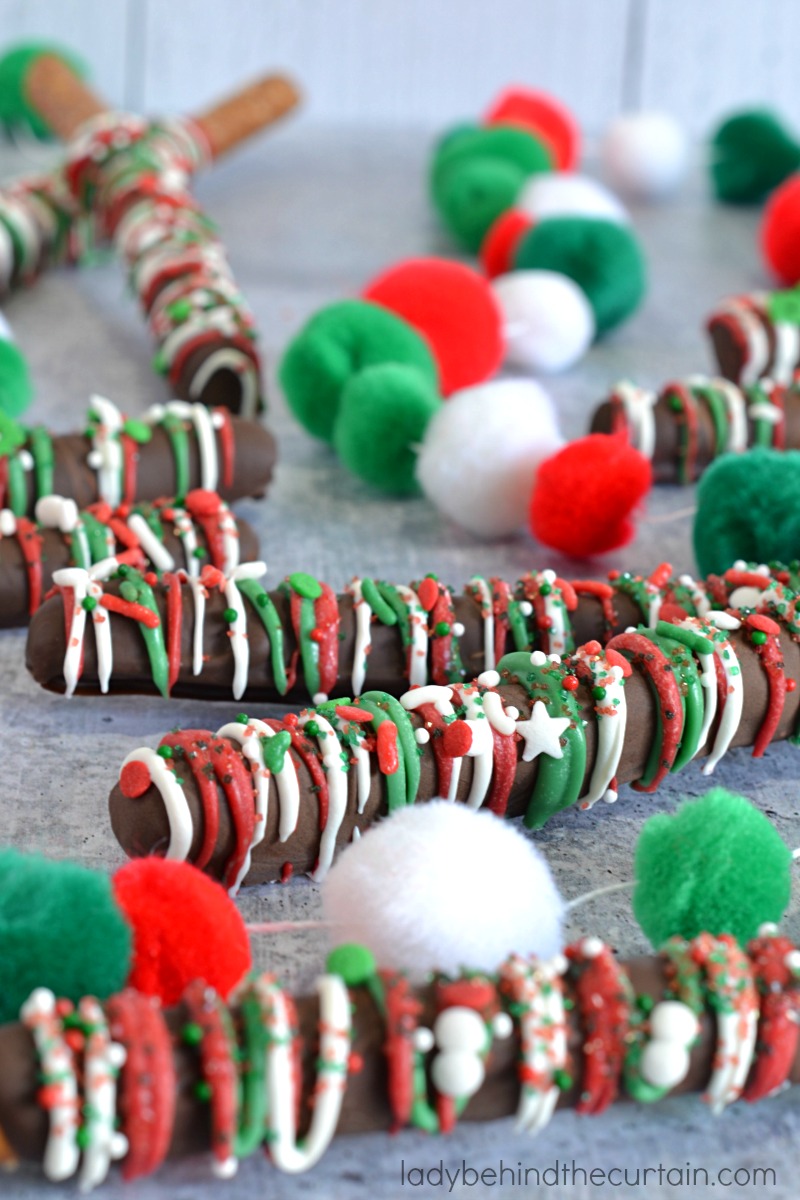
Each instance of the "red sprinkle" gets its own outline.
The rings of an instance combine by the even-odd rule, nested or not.
[[[294,872],[294,868],[292,863],[287,861],[283,865],[281,869],[280,879],[281,883],[285,884],[289,882]]]
[[[394,722],[386,720],[378,726],[376,738],[378,763],[381,773],[385,775],[391,775],[396,773],[399,767],[399,763],[397,747],[397,728]]]
[[[106,593],[100,599],[100,604],[107,609],[120,615],[137,621],[149,628],[156,628],[160,626],[161,620],[159,615],[141,604],[124,600],[122,597]]]
[[[421,605],[427,612],[431,611],[436,603],[439,595],[439,586],[436,580],[426,576],[421,582],[417,590],[417,594]]]
[[[572,692],[576,691],[579,685],[579,681],[576,675],[568,674],[563,678],[562,687],[567,691]]]
[[[442,738],[442,745],[445,754],[452,758],[459,758],[465,756],[472,747],[472,731],[464,721],[456,721],[446,726]]]

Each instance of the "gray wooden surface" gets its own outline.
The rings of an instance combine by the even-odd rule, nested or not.
[[[114,103],[138,109],[183,110],[200,105],[268,67],[292,71],[306,86],[311,119],[434,127],[479,113],[496,91],[514,81],[552,90],[571,106],[588,132],[596,135],[621,107],[651,106],[668,108],[698,138],[729,107],[758,101],[772,103],[800,128],[800,94],[795,83],[800,27],[800,5],[794,0],[534,0],[370,0],[179,0],[0,0],[0,43],[31,36],[54,38],[78,48],[91,66],[97,85]]]
[[[257,144],[202,179],[198,194],[226,233],[233,267],[259,318],[271,365],[289,336],[321,304],[357,290],[375,271],[407,254],[452,251],[426,205],[422,182],[428,146],[417,134],[317,129],[295,123]],[[316,1171],[303,1178],[282,1177],[260,1158],[247,1163],[228,1187],[212,1181],[202,1161],[169,1168],[155,1180],[126,1189],[114,1181],[103,1192],[108,1198],[196,1200],[315,1197],[398,1198],[401,1165],[494,1167],[519,1163],[544,1169],[557,1161],[585,1168],[735,1168],[775,1167],[779,1184],[767,1194],[794,1198],[800,1155],[800,1101],[791,1092],[751,1109],[742,1105],[715,1121],[698,1099],[673,1100],[647,1110],[621,1105],[597,1121],[560,1113],[538,1143],[516,1135],[507,1121],[481,1127],[463,1126],[443,1142],[409,1133],[338,1140]],[[0,720],[5,735],[0,816],[3,841],[111,870],[122,862],[106,819],[106,796],[125,753],[180,723],[216,727],[242,707],[135,698],[65,700],[39,691],[23,671],[24,633],[0,634]],[[384,501],[346,476],[330,453],[296,429],[273,387],[269,419],[279,439],[281,458],[274,487],[265,503],[240,506],[259,529],[273,581],[292,569],[306,569],[337,585],[356,572],[406,580],[432,569],[457,586],[475,570],[517,577],[524,569],[551,564],[584,575],[588,565],[557,561],[526,537],[484,545],[438,517],[425,501]],[[552,385],[568,436],[585,431],[589,409],[621,373],[652,384],[709,366],[699,323],[721,293],[762,282],[755,251],[753,215],[710,207],[698,181],[676,203],[634,213],[650,259],[651,294],[635,319]],[[78,275],[58,272],[9,302],[7,312],[30,359],[39,392],[35,416],[61,429],[79,426],[89,392],[100,389],[133,414],[161,395],[149,368],[150,344],[114,262]],[[563,814],[536,836],[566,896],[630,876],[634,841],[646,817],[706,788],[700,773],[691,767],[650,799],[624,789],[617,806]],[[734,752],[719,766],[717,782],[747,794],[769,813],[791,847],[800,844],[797,752],[784,743],[755,765],[744,750]],[[688,518],[652,522],[691,505],[691,491],[665,488],[653,496],[634,545],[593,569],[599,575],[611,566],[650,569],[663,557],[679,568],[692,567]],[[324,937],[312,932],[258,943],[258,961],[283,972],[290,984],[305,988],[324,959]],[[318,891],[308,880],[243,892],[239,905],[249,919],[310,918],[319,912]],[[646,950],[623,895],[605,897],[581,912],[571,932],[598,931],[624,954]],[[0,1183],[0,1194],[19,1200],[72,1195],[28,1171]],[[454,1196],[612,1195],[579,1183],[552,1189],[455,1188]],[[651,1178],[648,1186],[616,1189],[613,1194],[646,1197],[704,1194]],[[800,938],[797,906],[793,905],[785,927]],[[479,881],[491,904],[491,880]]]

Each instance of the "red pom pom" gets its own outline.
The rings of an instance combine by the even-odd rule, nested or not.
[[[551,150],[557,170],[573,170],[577,164],[580,154],[581,133],[577,123],[569,110],[551,95],[540,91],[519,87],[512,87],[502,92],[493,103],[484,117],[484,125],[509,124],[523,127],[542,138]]]
[[[533,222],[529,216],[514,209],[509,209],[496,219],[485,236],[480,251],[480,258],[486,274],[490,279],[506,273],[513,269],[513,264],[517,246],[522,238],[532,226]]]
[[[403,318],[427,339],[439,367],[441,391],[446,395],[490,378],[500,366],[504,353],[501,314],[488,283],[481,275],[463,264],[434,258],[408,259],[388,270],[371,282],[364,291],[364,298],[381,305]]]
[[[790,287],[800,282],[800,174],[795,174],[778,187],[771,195],[766,205],[762,222],[761,233],[762,251],[769,266],[782,283]]]
[[[543,544],[578,558],[604,553],[628,543],[636,532],[631,514],[653,483],[650,461],[621,437],[598,434],[592,434],[571,443],[541,464],[536,475],[530,508],[530,524],[535,537]]]
[[[133,930],[132,965],[128,983],[142,992],[159,997],[165,1005],[177,1004],[189,982],[202,978],[225,999],[250,968],[252,960],[248,936],[241,915],[223,887],[189,864],[151,857],[132,861],[115,873],[112,883],[116,899]]]
[[[151,777],[147,766],[143,763],[135,761],[125,765],[120,774],[119,783],[122,794],[129,799],[135,799],[140,797],[151,787]]]

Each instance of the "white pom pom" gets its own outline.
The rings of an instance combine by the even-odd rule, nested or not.
[[[533,380],[499,380],[455,393],[428,423],[416,467],[418,481],[430,501],[460,525],[481,537],[497,537],[512,534],[524,525],[535,473],[540,462],[557,451],[563,445],[551,399]]]
[[[619,117],[611,123],[602,142],[601,157],[606,175],[613,186],[629,195],[645,199],[656,199],[674,191],[683,179],[687,168],[687,141],[684,132],[672,117],[665,113],[653,111],[626,114]]]
[[[378,824],[366,837],[347,847],[322,883],[324,916],[332,925],[336,943],[355,942],[367,945],[382,968],[406,971],[417,982],[436,969],[452,975],[464,968],[492,971],[512,952],[550,957],[561,951],[564,906],[546,862],[531,842],[510,823],[485,811],[475,812],[462,805],[439,800],[406,808]]]
[[[496,278],[491,286],[503,314],[506,347],[505,362],[530,371],[558,372],[568,368],[585,354],[594,339],[595,325],[593,311],[582,289],[570,277],[548,270],[520,270]]]
[[[585,175],[564,172],[534,174],[525,184],[515,203],[515,208],[525,213],[536,221],[551,217],[564,216],[581,216],[603,218],[623,224],[629,223],[629,215],[620,200],[602,184]]]

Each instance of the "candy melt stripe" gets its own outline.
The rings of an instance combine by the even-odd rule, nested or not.
[[[567,1031],[567,1016],[564,1002],[563,977],[567,964],[563,955],[550,960],[525,959],[513,954],[499,969],[499,988],[518,1015],[520,1035],[520,1096],[516,1117],[516,1130],[535,1136],[548,1124],[554,1112],[561,1090],[558,1080],[566,1072],[569,1062]]]
[[[32,1035],[36,1048],[43,1085],[46,1089],[46,1106],[49,1117],[49,1133],[44,1155],[43,1168],[45,1175],[50,1181],[57,1182],[68,1179],[77,1171],[80,1155],[78,1144],[79,1112],[79,1090],[73,1055],[65,1039],[57,1012],[55,996],[49,989],[41,988],[33,992],[21,1009],[20,1019]]]

